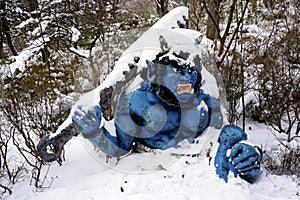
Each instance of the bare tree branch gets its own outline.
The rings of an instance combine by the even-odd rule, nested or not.
[[[217,65],[219,68],[221,64],[222,64],[230,49],[230,47],[232,43],[235,39],[236,34],[237,34],[241,24],[242,24],[243,19],[244,21],[244,16],[246,12],[247,7],[250,0],[246,0],[246,3],[241,16],[239,20],[238,19],[237,27],[236,27],[232,36],[223,55],[219,61],[217,61]]]

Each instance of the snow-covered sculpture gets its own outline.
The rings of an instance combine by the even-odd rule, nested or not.
[[[99,88],[93,91],[94,98],[80,101],[74,108],[70,117],[56,134],[42,139],[37,147],[39,154],[45,161],[50,162],[57,160],[60,156],[64,144],[74,136],[80,134],[108,156],[119,157],[128,154],[137,145],[142,145],[151,149],[165,149],[173,147],[179,147],[182,141],[187,140],[192,142],[210,128],[221,129],[224,122],[217,85],[212,75],[201,64],[201,53],[203,49],[199,46],[203,37],[199,32],[187,29],[186,19],[187,13],[187,7],[180,7],[168,13],[160,20],[128,49],[123,54],[117,63],[113,71]],[[247,138],[245,133],[239,127],[228,125],[222,129],[218,140],[220,144],[215,159],[215,164],[218,176],[226,181],[229,171],[246,179],[248,175],[259,174],[261,157],[254,147],[239,142]],[[232,150],[230,155],[226,155],[228,150]],[[178,30],[178,26],[185,28]],[[49,147],[53,147],[49,153]]]

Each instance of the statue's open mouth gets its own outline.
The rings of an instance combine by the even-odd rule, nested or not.
[[[193,92],[192,84],[178,84],[177,88],[176,89],[177,94],[181,95],[184,94],[192,94]]]

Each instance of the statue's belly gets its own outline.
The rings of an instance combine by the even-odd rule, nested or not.
[[[151,137],[146,137],[142,139],[143,143],[147,146],[153,148],[164,149],[175,145],[185,139],[193,139],[197,134],[198,128],[201,123],[201,119],[199,115],[199,111],[196,109],[189,109],[187,110],[183,110],[180,112],[168,111],[168,116],[166,121],[162,129],[151,132]],[[141,129],[142,133],[140,134],[145,135],[145,133],[149,133],[149,126]],[[160,124],[158,115],[154,123]]]

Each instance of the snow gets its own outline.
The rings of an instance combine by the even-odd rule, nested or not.
[[[250,184],[239,178],[235,178],[230,174],[228,184],[218,178],[213,165],[213,161],[216,151],[219,130],[210,127],[194,144],[182,143],[181,151],[175,148],[164,151],[153,151],[137,154],[131,154],[122,158],[117,163],[116,159],[112,159],[105,163],[105,159],[102,154],[93,150],[82,137],[75,137],[65,145],[65,156],[66,160],[61,167],[56,163],[52,164],[42,189],[37,190],[26,182],[18,183],[13,189],[13,194],[5,199],[10,200],[54,200],[61,199],[66,200],[127,199],[205,199],[209,200],[213,199],[264,200],[275,200],[300,199],[299,177],[277,176],[271,174],[263,168],[257,182]],[[160,34],[169,39],[171,48],[181,47],[178,38],[186,44],[192,44],[193,51],[203,55],[204,48],[193,46],[193,39],[199,36],[198,31],[169,29],[174,26],[173,22],[187,12],[187,8],[180,7],[170,12],[164,17],[123,53],[122,57],[118,60],[113,71],[99,87],[92,91],[81,96],[80,100],[74,105],[69,117],[57,131],[56,135],[70,123],[72,114],[78,105],[89,108],[99,102],[99,90],[112,85],[123,78],[123,71],[128,71],[128,62],[132,62],[134,55],[141,58],[138,64],[139,69],[146,67],[145,61],[153,59],[159,48],[159,44],[155,42]],[[248,122],[247,126],[248,141],[265,149],[272,148],[272,144],[275,140],[274,135],[264,125]],[[219,96],[215,78],[203,67],[202,72],[204,81],[204,91],[216,97]],[[174,157],[170,153],[178,153],[188,154],[200,153],[200,157],[184,156]],[[132,88],[139,84],[140,80],[136,79],[132,83]],[[210,147],[212,141],[212,147],[209,154],[212,158],[210,162],[207,152]],[[171,39],[172,34],[178,36],[175,40]],[[17,67],[11,66],[13,72]],[[149,41],[149,35],[154,36]]]
[[[43,34],[40,33],[44,33],[47,27],[50,22],[50,20],[45,20],[44,18],[44,20],[40,22],[40,27],[37,28],[33,30],[31,34],[34,36],[38,36]]]
[[[250,91],[249,93],[245,94],[244,99],[244,101],[245,105],[246,105],[252,102],[252,103],[256,104],[258,101],[259,93],[256,91]],[[238,105],[237,111],[238,113],[242,113],[242,112],[243,106],[242,108],[243,103],[242,102],[242,98],[241,98]]]
[[[13,56],[13,60],[14,58],[15,62],[11,63],[9,67],[11,71],[12,75],[18,68],[18,70],[23,71],[25,70],[26,63],[29,59],[31,57],[37,52],[44,47],[45,42],[51,41],[50,40],[50,39],[46,37],[42,38],[39,38],[35,40],[25,49],[16,56]]]
[[[81,34],[79,30],[77,28],[73,27],[71,27],[71,31],[72,35],[71,40],[73,42],[77,42],[78,41]]]
[[[152,27],[156,29],[164,28],[165,29],[171,29],[175,27],[178,27],[177,22],[178,19],[181,23],[185,23],[182,17],[183,16],[188,16],[188,8],[184,6],[180,6],[175,9],[171,10],[168,14],[164,16],[154,25]]]
[[[7,200],[55,200],[59,199],[70,200],[122,199],[193,199],[202,199],[206,200],[217,199],[259,200],[286,200],[288,199],[295,200],[299,199],[299,186],[295,181],[300,179],[296,177],[278,176],[269,174],[264,168],[257,182],[250,184],[244,181],[239,178],[235,178],[231,175],[227,184],[215,175],[215,169],[212,165],[208,165],[209,161],[208,157],[181,157],[169,166],[155,169],[151,171],[138,173],[129,171],[125,172],[108,167],[94,159],[86,150],[84,145],[82,145],[83,139],[79,138],[75,138],[65,146],[66,154],[66,160],[63,165],[53,164],[48,175],[48,181],[54,180],[50,188],[44,188],[40,191],[34,191],[33,186],[29,186],[27,182],[16,185],[14,192]],[[266,145],[267,140],[273,139],[270,132],[261,124],[250,123],[247,125],[252,127],[252,131],[247,131],[250,141],[257,144]],[[129,156],[119,160],[124,164],[132,165]]]
[[[34,20],[36,19],[30,18],[26,20],[21,23],[17,26],[16,27],[17,29],[21,29],[25,27],[27,25],[36,21]]]
[[[84,57],[85,58],[89,58],[89,54],[88,50],[79,50],[73,47],[70,47],[69,49],[70,51],[75,53],[79,55],[80,56]]]

